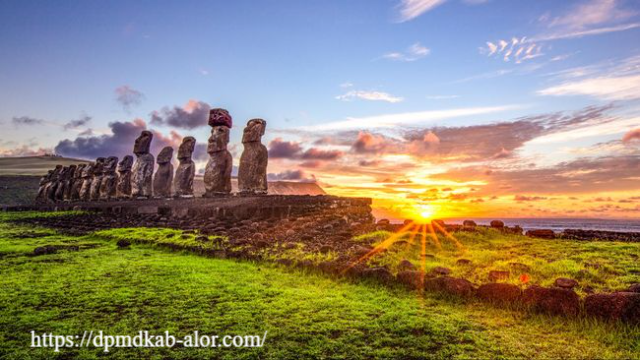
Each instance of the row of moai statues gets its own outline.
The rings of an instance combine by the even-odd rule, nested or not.
[[[196,139],[190,136],[184,138],[178,150],[179,165],[175,172],[172,164],[173,148],[168,146],[162,149],[155,160],[150,151],[153,133],[149,131],[142,131],[141,135],[136,139],[133,151],[136,157],[135,163],[131,155],[127,155],[119,163],[117,157],[97,158],[95,163],[65,166],[58,165],[40,180],[36,201],[41,203],[127,199],[167,198],[172,197],[190,198],[194,196],[193,183],[196,171],[192,156],[195,149]],[[211,109],[208,122],[212,129],[207,148],[209,156],[204,175],[205,191],[204,197],[212,197],[231,194],[232,155],[227,149],[232,122],[232,118],[226,109]],[[267,176],[268,152],[261,140],[266,128],[266,121],[259,119],[251,119],[244,130],[242,141],[244,147],[238,171],[238,186],[240,194],[267,194],[268,189]],[[158,166],[154,174],[155,162]]]

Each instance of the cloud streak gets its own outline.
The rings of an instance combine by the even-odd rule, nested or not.
[[[413,19],[439,6],[446,2],[446,0],[402,0],[399,6],[399,22],[405,22]]]
[[[385,102],[394,103],[402,102],[404,99],[401,97],[394,96],[386,92],[374,91],[355,90],[351,90],[344,94],[334,97],[338,100],[345,101],[351,101],[357,99],[372,101],[381,101]]]

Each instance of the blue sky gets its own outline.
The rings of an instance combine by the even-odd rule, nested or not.
[[[444,165],[443,153],[414,154],[405,147],[390,154],[388,142],[407,140],[407,131],[429,131],[444,145],[437,128],[458,129],[562,112],[566,117],[590,107],[607,107],[599,118],[570,122],[531,138],[517,134],[508,135],[524,141],[502,146],[506,160],[474,159],[475,166],[490,166],[506,171],[526,159],[545,169],[589,156],[586,149],[610,144],[599,154],[628,155],[635,142],[640,91],[640,2],[633,0],[401,0],[365,1],[0,1],[0,119],[3,130],[0,140],[0,155],[23,155],[54,150],[69,156],[92,157],[96,152],[111,149],[99,137],[112,135],[111,122],[132,123],[136,119],[166,137],[165,143],[172,145],[182,136],[192,135],[205,144],[209,131],[207,126],[168,125],[168,117],[181,117],[175,106],[191,113],[217,106],[230,110],[235,122],[231,140],[240,152],[241,125],[256,116],[269,121],[265,144],[275,141],[294,143],[307,150],[320,138],[332,137],[341,140],[318,145],[318,150],[342,152],[330,169],[325,162],[302,170],[300,157],[275,159],[269,169],[275,173],[298,172],[330,185],[345,180],[335,166],[353,167],[367,154],[376,157],[407,155],[447,173],[461,164]],[[359,154],[353,144],[363,132],[376,135],[388,144]],[[353,175],[352,181],[376,183],[378,176],[394,175],[380,169]],[[631,132],[624,148],[612,148]],[[429,181],[429,173],[421,170],[414,173]],[[166,121],[151,122],[153,112]],[[58,147],[67,138],[74,147]],[[92,143],[92,152],[81,148]],[[460,141],[455,133],[449,141]]]

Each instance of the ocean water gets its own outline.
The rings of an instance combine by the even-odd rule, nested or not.
[[[587,219],[565,218],[499,218],[508,226],[520,225],[524,230],[539,229],[550,229],[559,232],[565,229],[597,230],[623,232],[640,232],[640,219],[630,219],[626,220],[610,219]],[[473,220],[479,225],[489,225],[490,221],[495,219],[481,218],[468,218],[468,220]],[[465,219],[445,219],[445,223],[456,224],[461,224]]]

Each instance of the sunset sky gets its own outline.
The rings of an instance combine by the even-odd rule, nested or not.
[[[20,156],[54,152],[64,156],[91,159],[101,156],[129,154],[141,129],[155,130],[153,150],[180,143],[182,136],[192,135],[198,140],[197,165],[202,170],[208,157],[204,149],[210,130],[206,123],[209,107],[227,108],[235,120],[230,145],[236,166],[242,151],[241,130],[250,118],[261,117],[268,122],[263,142],[270,149],[269,172],[272,180],[316,181],[330,194],[373,197],[378,214],[399,218],[422,213],[439,217],[583,217],[640,218],[640,0],[415,0],[283,1],[0,1],[0,156]]]

